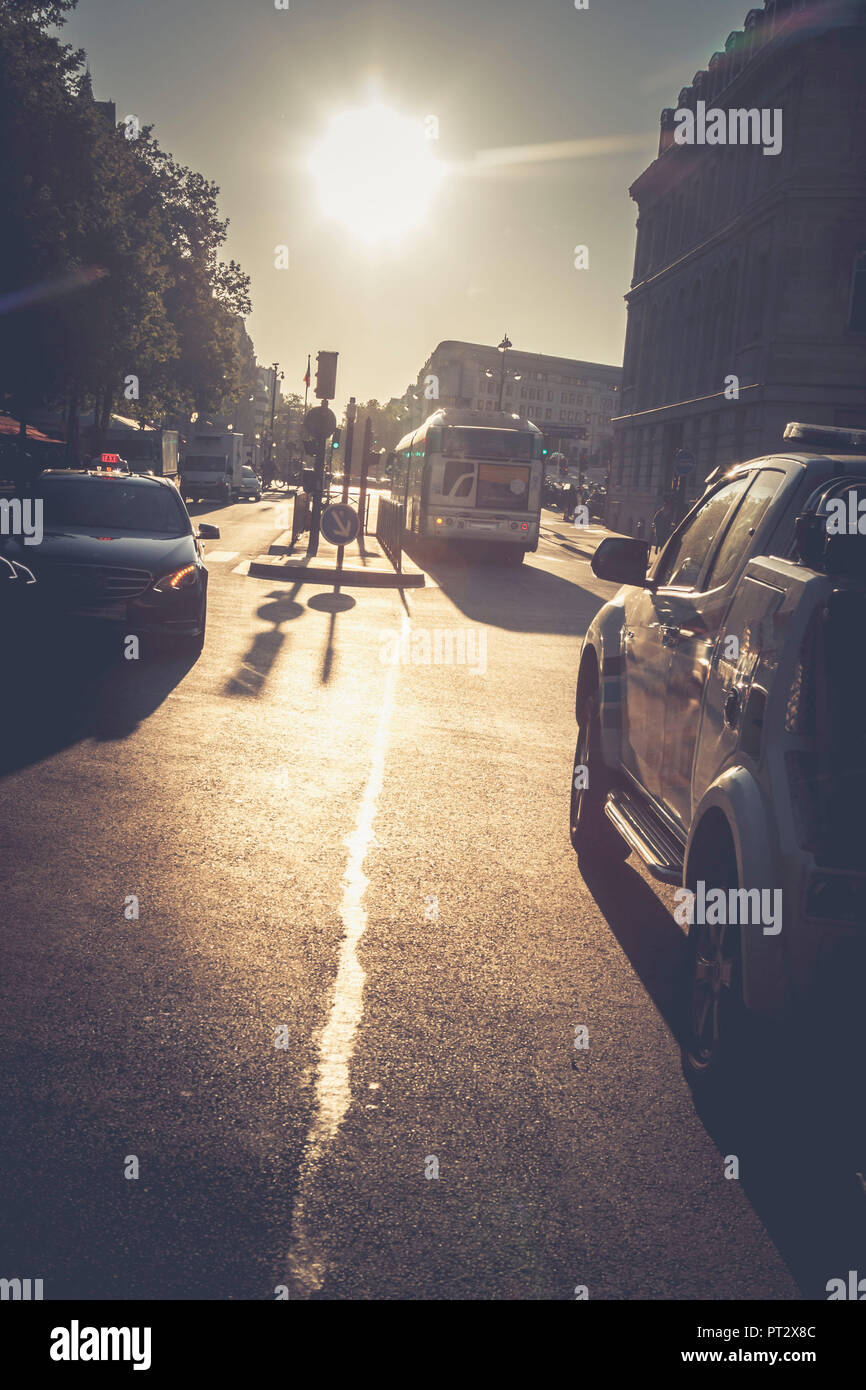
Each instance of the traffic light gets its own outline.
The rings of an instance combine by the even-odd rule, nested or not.
[[[334,431],[332,439],[332,449],[336,450],[339,449],[341,440],[341,430],[338,426]]]
[[[317,357],[315,396],[321,400],[334,400],[336,393],[337,352],[319,351]]]

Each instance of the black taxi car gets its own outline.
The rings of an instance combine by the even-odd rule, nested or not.
[[[115,624],[125,632],[160,635],[196,650],[203,646],[206,625],[208,576],[203,560],[202,539],[219,539],[219,528],[205,523],[194,528],[177,488],[167,479],[130,474],[123,466],[102,466],[81,471],[45,470],[35,482],[29,513],[39,518],[39,539],[12,534],[0,537],[0,565],[6,614],[25,620],[29,628],[59,618],[78,619],[104,625]]]

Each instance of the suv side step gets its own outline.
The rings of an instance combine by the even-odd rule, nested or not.
[[[621,788],[608,793],[605,804],[605,814],[631,849],[639,855],[654,878],[664,883],[681,885],[684,865],[683,845],[672,831],[667,828],[644,802]]]

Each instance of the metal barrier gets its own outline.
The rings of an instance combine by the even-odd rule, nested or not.
[[[376,537],[398,574],[402,572],[402,509],[399,503],[382,497],[379,498],[376,528]]]
[[[310,504],[311,498],[309,494],[299,489],[295,494],[292,521],[292,546],[303,533],[309,529],[310,515]]]

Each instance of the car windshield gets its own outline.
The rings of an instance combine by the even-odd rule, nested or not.
[[[57,531],[69,526],[172,536],[188,534],[189,526],[180,500],[171,489],[162,486],[128,482],[127,480],[107,477],[69,479],[43,478],[39,489],[44,505],[44,531]]]

